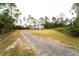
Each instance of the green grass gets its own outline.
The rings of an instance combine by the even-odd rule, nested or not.
[[[49,29],[51,30],[27,30],[32,34],[37,35],[42,37],[45,38],[49,37],[53,39],[52,40],[54,39],[59,41],[60,42],[70,46],[72,48],[78,49],[79,51],[79,37],[73,37],[63,33],[53,30]]]
[[[1,55],[4,56],[34,56],[35,54],[33,50],[34,49],[18,49],[20,48],[16,46],[15,48],[12,48],[6,51],[3,51]]]

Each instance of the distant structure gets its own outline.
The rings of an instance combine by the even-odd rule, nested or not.
[[[27,24],[29,24],[27,25],[31,27],[31,29],[40,29],[38,30],[44,29],[44,27],[42,23],[38,20],[29,19],[29,21],[26,21]],[[27,20],[28,20],[28,19],[27,19]]]
[[[44,29],[44,28],[43,24],[35,24],[34,26],[33,24],[31,28],[34,29],[40,29],[38,30]]]

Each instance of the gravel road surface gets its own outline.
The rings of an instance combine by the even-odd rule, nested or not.
[[[27,39],[33,44],[33,48],[34,47],[40,51],[40,53],[39,55],[43,56],[41,55],[50,56],[79,56],[79,51],[76,51],[70,48],[64,47],[61,46],[54,42],[55,43],[51,42],[53,43],[50,43],[46,40],[42,38],[38,37],[34,35],[32,35],[28,33],[25,31],[21,31],[21,33],[25,39],[29,38]]]

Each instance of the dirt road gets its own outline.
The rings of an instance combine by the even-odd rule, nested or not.
[[[32,35],[28,33],[25,31],[21,31],[22,36],[26,39],[28,38],[28,40],[33,44],[31,45],[40,51],[40,55],[54,56],[79,56],[79,52],[71,49],[72,48],[63,47],[54,42],[55,43],[50,43],[46,40],[45,40],[42,38],[38,37],[34,35]]]

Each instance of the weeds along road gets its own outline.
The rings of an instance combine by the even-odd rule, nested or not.
[[[79,52],[73,50],[69,48],[60,46],[56,43],[54,42],[55,43],[50,43],[46,40],[42,39],[41,38],[34,35],[32,35],[28,33],[25,31],[21,31],[22,36],[26,39],[28,38],[28,40],[33,44],[33,48],[34,47],[40,51],[40,53],[39,55],[43,56],[41,55],[54,56],[79,56]]]

